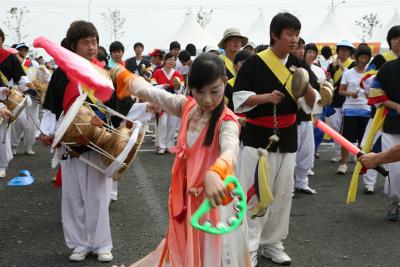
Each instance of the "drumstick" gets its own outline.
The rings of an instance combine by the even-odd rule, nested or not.
[[[29,112],[28,114],[29,116],[32,121],[36,127],[40,132],[42,135],[46,135],[40,128],[37,124],[35,120],[33,118]]]
[[[321,131],[330,136],[345,149],[358,158],[366,154],[356,146],[342,136],[326,124],[320,120],[318,119],[315,124],[315,126],[321,130]],[[377,171],[381,174],[386,177],[389,173],[386,169],[379,165],[374,169]]]

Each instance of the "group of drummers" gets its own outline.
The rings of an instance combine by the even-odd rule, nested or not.
[[[178,42],[171,42],[169,53],[156,48],[149,54],[151,61],[142,56],[144,45],[138,42],[133,45],[135,56],[123,62],[124,46],[118,41],[110,45],[110,59],[104,48],[99,47],[99,35],[93,23],[75,20],[68,29],[61,46],[96,65],[99,75],[106,76],[114,90],[108,101],[99,101],[94,90],[79,80],[71,78],[70,70],[59,67],[53,72],[27,57],[28,46],[20,44],[13,49],[2,48],[6,37],[0,29],[0,113],[2,120],[0,127],[0,177],[6,177],[6,169],[22,139],[25,154],[34,155],[32,148],[37,137],[54,152],[52,167],[57,169],[57,178],[62,190],[61,211],[65,242],[72,251],[70,261],[83,261],[89,253],[97,254],[99,262],[113,261],[109,208],[110,200],[117,200],[117,182],[130,167],[148,129],[146,122],[155,119],[157,123],[155,143],[157,154],[177,153],[172,173],[169,210],[169,230],[166,238],[154,252],[132,266],[256,266],[260,247],[261,255],[281,265],[290,265],[291,259],[286,253],[282,243],[288,234],[292,198],[295,193],[316,194],[316,190],[310,187],[308,177],[313,174],[314,161],[324,134],[313,127],[316,119],[328,120],[331,126],[352,143],[362,147],[369,132],[373,131],[377,150],[386,149],[400,142],[399,129],[400,95],[394,90],[400,86],[396,75],[400,69],[400,25],[393,27],[387,34],[390,51],[372,57],[371,50],[366,43],[356,47],[346,40],[336,43],[336,58],[324,47],[324,57],[318,56],[319,50],[315,44],[306,44],[299,36],[302,23],[290,13],[279,13],[272,20],[270,26],[270,46],[255,46],[235,28],[227,29],[217,47],[207,46],[199,57],[190,45],[183,51]],[[222,178],[228,169],[235,173],[248,197],[247,220],[234,235],[213,239],[192,230],[185,219],[199,200],[207,198],[216,206],[221,204],[225,192],[215,177]],[[389,220],[400,220],[400,164],[388,164],[390,175],[384,189],[392,200],[388,214]],[[370,128],[375,114],[380,107],[388,109],[382,131]],[[338,145],[336,161],[341,161],[337,173],[346,174],[349,153]],[[372,169],[364,177],[365,191],[373,194],[377,175]],[[361,158],[368,166],[385,162],[374,160],[375,154],[370,154]],[[197,138],[204,138],[203,145],[198,145]],[[40,106],[44,112],[39,122]],[[223,66],[223,72],[219,73],[218,66]]]

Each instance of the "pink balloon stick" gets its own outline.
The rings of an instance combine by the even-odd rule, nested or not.
[[[45,37],[42,36],[35,39],[33,43],[34,47],[42,48],[45,49],[48,54],[54,58],[56,64],[65,72],[69,79],[77,81],[89,87],[94,89],[94,93],[95,97],[102,101],[108,100],[112,95],[114,89],[110,80],[105,77],[98,72],[94,64],[80,56],[62,47],[62,46],[51,41]]]
[[[315,124],[317,128],[318,128],[323,132],[331,137],[338,143],[353,155],[357,155],[360,151],[360,149],[356,146],[350,142],[322,121],[321,120],[317,120]]]

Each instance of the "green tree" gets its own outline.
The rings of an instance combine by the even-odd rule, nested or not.
[[[25,20],[25,15],[29,13],[29,11],[25,6],[21,8],[17,7],[13,7],[8,11],[7,12],[6,18],[4,24],[8,30],[12,33],[13,39],[16,43],[20,43],[28,37],[28,34],[24,34],[23,31],[24,27],[28,24],[29,20]]]
[[[382,26],[379,21],[377,15],[377,13],[372,13],[365,15],[359,20],[355,20],[355,24],[361,28],[362,32],[362,41],[364,42],[371,39],[376,29],[380,29]]]

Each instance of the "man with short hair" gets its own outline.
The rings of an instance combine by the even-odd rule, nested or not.
[[[143,43],[137,41],[134,45],[134,50],[135,56],[126,60],[126,69],[127,69],[133,73],[137,74],[142,76],[147,68],[149,68],[151,64],[149,60],[143,57],[142,52],[143,54],[144,47]]]
[[[169,49],[170,53],[176,57],[177,57],[181,49],[181,46],[179,42],[178,41],[174,41],[170,43]]]
[[[123,58],[124,52],[124,47],[122,43],[118,41],[115,41],[110,44],[109,50],[111,58],[111,59],[108,60],[108,66],[109,68],[113,68],[118,64],[125,66],[125,63],[122,58]]]
[[[297,147],[297,134],[296,115],[298,108],[298,104],[309,114],[320,97],[317,91],[308,84],[304,96],[298,99],[294,97],[291,85],[285,82],[290,75],[292,67],[302,67],[310,72],[309,66],[292,55],[296,47],[301,26],[300,21],[294,16],[288,13],[279,13],[271,20],[270,31],[271,48],[250,57],[244,62],[238,73],[234,87],[233,100],[235,112],[245,113],[247,117],[243,139],[243,148],[238,176],[242,185],[249,195],[247,212],[249,247],[253,266],[257,266],[257,251],[261,245],[261,255],[279,264],[286,265],[291,264],[291,259],[285,252],[282,242],[288,234],[290,214],[294,181],[294,171]]]
[[[241,48],[247,44],[248,38],[244,36],[240,33],[239,29],[235,28],[229,28],[224,31],[223,37],[217,46],[224,49],[224,53],[220,57],[224,62],[226,69],[226,73],[228,80],[236,76],[236,71],[235,71],[233,62],[235,54],[240,51]]]

